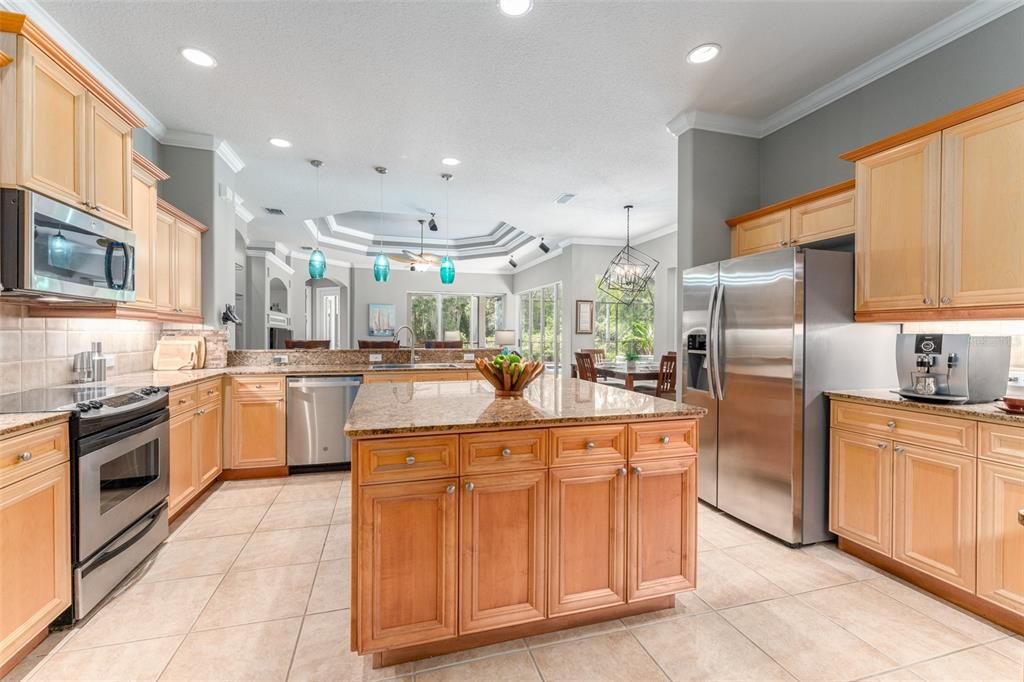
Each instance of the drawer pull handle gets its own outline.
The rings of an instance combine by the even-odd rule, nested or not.
[[[884,442],[879,442],[878,444],[878,448],[881,449],[885,449],[887,448],[887,444]]]
[[[1024,508],[1022,508],[1018,510],[1017,515],[1018,523],[1023,526],[1024,526]]]
[[[213,395],[215,392],[215,390],[213,389],[208,389],[207,394],[208,395]]]
[[[899,453],[903,452],[904,450],[905,449],[901,446],[895,446],[894,448],[894,452]]]
[[[591,450],[595,448],[595,443],[591,441],[589,441],[585,443],[585,447],[587,450]]]
[[[407,465],[411,465],[415,464],[416,460],[415,456],[410,455],[405,458],[405,462]]]
[[[660,440],[661,444],[665,445],[669,444],[670,440],[670,438],[668,435],[664,435],[660,437]]]
[[[260,389],[262,388],[262,385],[260,384],[255,384],[255,388]]]
[[[929,306],[933,303],[931,297],[927,297],[923,299],[922,303]]]
[[[456,486],[453,484],[449,484],[446,489],[446,491],[448,495],[452,495],[454,494],[456,490]]]
[[[627,469],[624,467],[622,467],[618,469],[618,475],[621,476],[625,476],[627,473]]]
[[[897,425],[895,421],[889,420],[886,425],[887,427],[890,431],[895,429]]]
[[[468,493],[473,491],[475,487],[474,483],[470,481],[465,484],[465,489]]]
[[[179,405],[184,404],[188,402],[187,399],[183,398],[182,398],[178,400],[178,403]]]
[[[33,455],[30,451],[26,451],[19,454],[16,458],[21,462],[27,462],[31,460]]]
[[[510,457],[512,453],[510,449],[508,448],[503,448],[501,452],[501,456],[505,458]]]
[[[631,468],[633,469],[633,473],[638,476],[641,475],[642,471],[641,467],[636,465],[635,465]]]

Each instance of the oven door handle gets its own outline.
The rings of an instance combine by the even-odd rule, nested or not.
[[[96,451],[136,434],[141,433],[168,420],[167,410],[164,409],[134,423],[132,428],[125,430],[116,430],[112,432],[100,432],[99,437],[93,436],[85,439],[81,442],[80,453],[85,454]]]
[[[117,546],[100,554],[94,559],[90,561],[88,566],[83,573],[83,577],[116,557],[129,549],[148,534],[148,533],[160,519],[164,506],[165,505],[161,505],[151,511],[149,515],[149,520],[145,527]]]

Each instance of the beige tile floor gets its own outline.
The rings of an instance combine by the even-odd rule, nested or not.
[[[700,512],[699,590],[680,596],[672,609],[481,648],[375,671],[368,659],[348,652],[349,626],[350,486],[348,474],[322,474],[271,480],[227,482],[206,495],[172,531],[171,539],[86,622],[68,632],[54,633],[4,680],[195,680],[225,682],[236,680],[516,680],[972,680],[1024,681],[1024,641],[824,545],[792,550],[704,506]]]

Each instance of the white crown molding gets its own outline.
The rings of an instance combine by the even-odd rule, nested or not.
[[[162,136],[157,138],[160,143],[167,146],[173,146],[212,151],[226,163],[233,172],[238,173],[246,166],[242,159],[226,140],[205,133],[168,129]]]
[[[245,168],[245,163],[237,153],[226,140],[221,139],[218,143],[215,149],[216,154],[225,162],[234,173],[238,173]]]
[[[251,222],[256,217],[248,209],[243,206],[245,200],[236,192],[234,196],[234,210],[236,215],[247,224]]]
[[[951,15],[769,116],[759,120],[696,110],[682,111],[666,124],[668,132],[678,137],[690,129],[697,129],[756,138],[762,138],[861,88],[1008,13],[1024,5],[1024,0],[977,0],[965,8]]]

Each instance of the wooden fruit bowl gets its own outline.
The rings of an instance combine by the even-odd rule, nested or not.
[[[539,361],[521,361],[513,372],[509,371],[508,364],[498,368],[489,360],[478,358],[474,362],[480,374],[495,388],[496,397],[521,397],[526,387],[544,371],[544,363]]]

